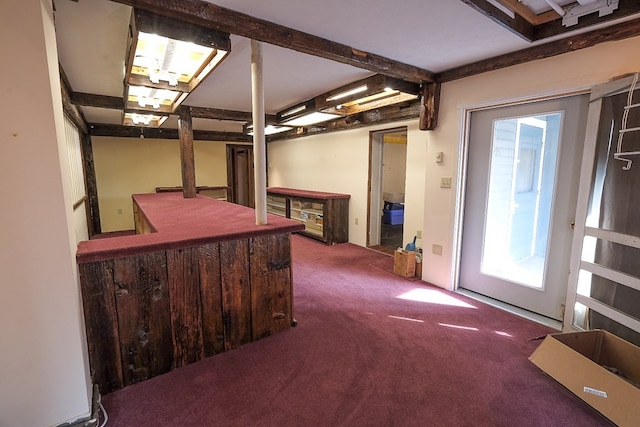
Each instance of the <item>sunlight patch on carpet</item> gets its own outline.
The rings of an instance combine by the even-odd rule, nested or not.
[[[438,323],[440,326],[452,328],[459,329],[474,331],[479,331],[479,329],[474,327],[470,327],[466,326],[449,324],[442,323]]]
[[[394,319],[409,321],[415,322],[424,323],[424,321],[419,319],[410,318],[397,316],[390,315],[387,317]]]
[[[476,307],[456,298],[437,290],[431,289],[418,288],[400,295],[396,298],[420,302],[468,308],[476,308]]]

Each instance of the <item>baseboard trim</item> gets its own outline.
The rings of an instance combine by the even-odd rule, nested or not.
[[[55,427],[97,427],[99,422],[100,402],[101,397],[99,392],[99,388],[97,384],[94,384],[92,390],[92,398],[91,413],[88,417],[84,417],[79,419],[72,422],[66,422]]]
[[[562,322],[512,305],[496,300],[468,290],[459,288],[455,292],[468,297],[503,310],[535,322],[542,324],[558,331],[562,331]]]

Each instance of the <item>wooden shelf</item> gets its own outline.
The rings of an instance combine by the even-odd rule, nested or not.
[[[348,242],[349,200],[351,196],[344,194],[319,192],[285,188],[267,188],[267,212],[286,217],[300,222],[305,225],[305,230],[298,233],[323,241],[330,245]]]

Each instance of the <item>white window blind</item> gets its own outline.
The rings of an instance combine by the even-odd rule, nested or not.
[[[85,198],[86,194],[81,151],[80,138],[77,127],[65,116],[65,130],[67,154],[69,162],[72,192],[74,207],[81,204],[80,202]]]

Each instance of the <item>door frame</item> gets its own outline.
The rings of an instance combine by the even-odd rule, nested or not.
[[[228,201],[234,203],[238,203],[236,179],[237,175],[236,164],[237,150],[244,149],[248,150],[249,154],[247,158],[246,168],[245,172],[248,179],[248,189],[249,207],[254,207],[255,201],[255,191],[254,174],[253,145],[247,144],[226,144],[227,160],[227,186],[229,187],[228,196]]]
[[[381,235],[382,218],[379,214],[383,206],[382,193],[380,190],[383,184],[383,160],[384,134],[403,132],[408,132],[408,126],[399,126],[391,128],[375,130],[369,132],[369,146],[367,200],[367,220],[366,247],[380,245]],[[406,170],[405,172],[405,187],[406,185]]]
[[[453,233],[452,263],[451,267],[453,272],[452,281],[452,290],[457,291],[464,291],[460,286],[460,270],[462,258],[462,244],[467,173],[469,158],[469,149],[471,125],[471,116],[473,112],[507,107],[511,107],[556,99],[588,94],[590,93],[591,87],[573,90],[550,93],[533,96],[466,106],[460,108],[461,119],[459,153],[459,158],[457,176],[456,194]],[[498,303],[502,309],[508,304]],[[519,308],[513,307],[515,312],[522,312]]]

